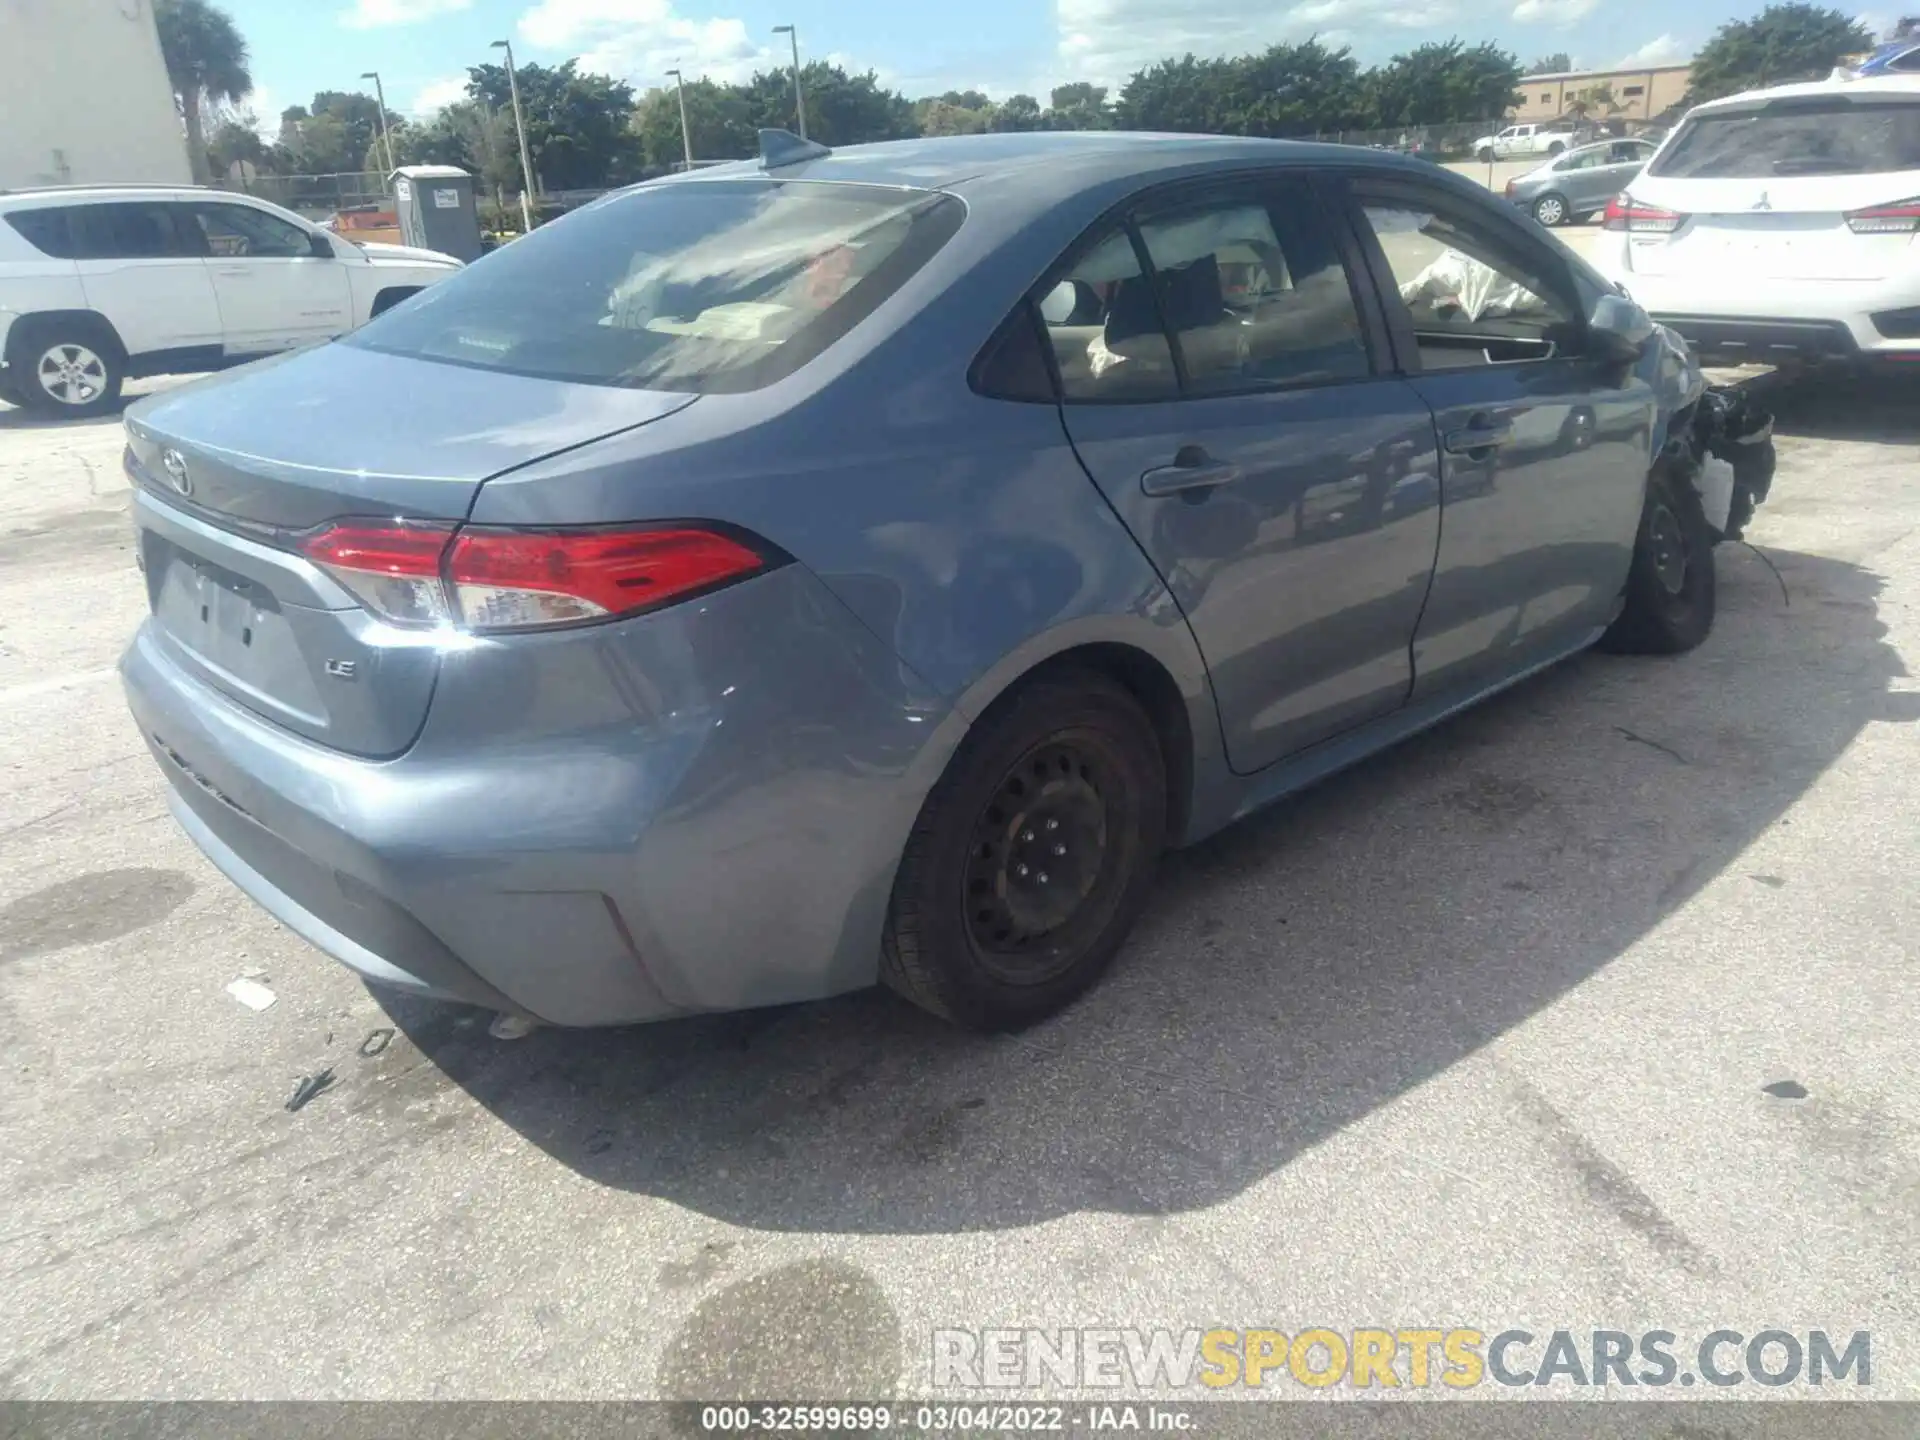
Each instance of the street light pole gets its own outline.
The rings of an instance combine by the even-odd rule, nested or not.
[[[531,195],[535,186],[521,104],[518,91],[516,69],[509,40],[493,41],[490,48],[501,48],[505,51],[506,65],[523,175],[523,189],[521,199],[524,232],[530,232],[533,227]]]
[[[680,69],[673,69],[664,73],[676,79],[676,90],[683,141],[683,152],[687,171],[693,169],[693,157],[691,147],[684,93],[684,78]]]
[[[785,33],[789,35],[792,47],[792,70],[798,129],[798,133],[801,139],[807,139],[807,132],[797,42],[797,28],[791,24],[773,27],[773,33]]]
[[[389,175],[396,167],[394,153],[392,147],[382,84],[378,72],[364,72],[360,78],[373,80],[376,87],[376,97],[379,110],[380,132],[387,159],[387,168]]]

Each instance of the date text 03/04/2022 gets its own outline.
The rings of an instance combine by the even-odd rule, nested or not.
[[[979,1404],[875,1405],[710,1405],[700,1408],[700,1429],[712,1434],[748,1434],[830,1432],[929,1434],[994,1432],[1137,1431],[1180,1434],[1197,1428],[1191,1410],[1163,1404],[1118,1403],[1013,1405],[984,1403]]]

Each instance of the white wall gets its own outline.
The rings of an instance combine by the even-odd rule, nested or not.
[[[161,55],[151,0],[0,0],[0,189],[35,185],[126,182],[187,183],[191,179],[184,137]]]

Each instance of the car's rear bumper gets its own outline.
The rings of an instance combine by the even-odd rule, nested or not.
[[[303,740],[222,696],[178,666],[148,622],[121,661],[128,704],[171,786],[170,805],[186,833],[232,881],[295,932],[375,983],[520,1013],[554,1024],[611,1024],[828,996],[872,983],[893,873],[921,799],[962,728],[800,567],[791,565],[688,606],[619,624],[450,652],[420,739],[398,760],[367,761]]]
[[[1636,272],[1626,235],[1608,233],[1594,262],[1604,275],[1623,284],[1636,302],[1656,319],[1685,336],[1704,358],[1747,360],[1768,363],[1791,359],[1815,361],[1838,358],[1896,361],[1920,360],[1920,274],[1877,280],[1802,280],[1756,281],[1746,276],[1658,275]]]

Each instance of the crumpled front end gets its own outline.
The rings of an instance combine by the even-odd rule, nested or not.
[[[1772,416],[1751,387],[1711,385],[1686,339],[1666,326],[1655,325],[1655,338],[1642,362],[1642,375],[1654,388],[1660,404],[1654,452],[1658,460],[1695,489],[1710,527],[1719,540],[1740,540],[1757,507],[1767,499],[1776,464]]]

